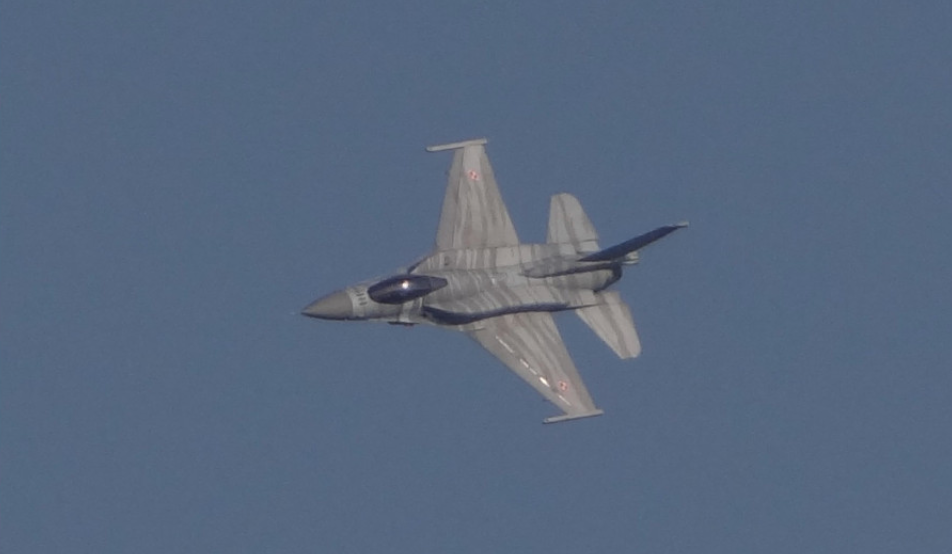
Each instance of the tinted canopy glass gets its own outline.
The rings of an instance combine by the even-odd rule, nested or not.
[[[369,287],[368,294],[373,301],[384,304],[400,304],[426,295],[447,285],[447,281],[443,278],[421,275],[397,275],[383,280]]]

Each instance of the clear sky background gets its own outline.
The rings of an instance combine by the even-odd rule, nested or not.
[[[0,9],[0,287],[0,551],[7,553],[332,552],[488,552],[949,553],[952,545],[952,3],[752,2],[713,5],[708,2],[405,2],[37,2],[5,2]],[[617,286],[632,307],[645,350],[635,361],[621,361],[570,313],[556,317],[565,340],[604,417],[551,426],[540,422],[557,411],[468,338],[442,330],[312,321],[296,313],[315,297],[406,264],[432,247],[450,154],[425,154],[424,145],[482,136],[521,239],[543,241],[549,195],[568,191],[579,197],[607,245],[684,218],[693,225],[652,247]]]

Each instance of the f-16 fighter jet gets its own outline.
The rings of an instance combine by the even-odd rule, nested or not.
[[[465,332],[564,413],[544,420],[550,423],[601,415],[568,353],[553,319],[553,312],[573,310],[620,358],[635,358],[642,348],[628,307],[611,285],[621,278],[624,266],[638,263],[640,249],[687,225],[687,221],[662,227],[601,250],[596,232],[575,196],[563,193],[551,197],[546,244],[521,243],[503,201],[484,148],[485,138],[428,147],[429,152],[454,151],[434,247],[431,253],[394,275],[382,279],[359,283],[318,299],[303,309],[303,315],[328,320],[370,320],[406,325],[427,324]]]

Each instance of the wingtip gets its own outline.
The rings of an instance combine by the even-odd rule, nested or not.
[[[593,417],[603,415],[604,411],[600,409],[592,410],[594,411],[578,414],[566,414],[559,416],[550,417],[543,420],[543,424],[550,424],[573,420]]]
[[[689,227],[689,221],[685,220],[674,224],[675,227],[682,228]]]
[[[429,146],[425,147],[427,152],[437,152],[462,148],[468,146],[477,146],[486,144],[488,142],[486,138],[479,138],[470,140]]]

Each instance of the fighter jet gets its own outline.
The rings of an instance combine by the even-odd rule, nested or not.
[[[573,311],[622,359],[638,357],[641,346],[628,306],[610,286],[621,278],[624,267],[639,262],[639,250],[687,225],[687,221],[663,226],[613,246],[600,250],[597,233],[576,198],[566,193],[551,197],[546,244],[521,243],[503,201],[484,147],[485,138],[428,147],[429,152],[454,151],[434,248],[429,254],[389,277],[358,283],[314,301],[302,310],[303,315],[328,320],[369,320],[404,325],[428,324],[466,333],[564,413],[544,420],[545,424],[601,415],[603,411],[597,408],[566,349],[552,316],[554,312]]]

